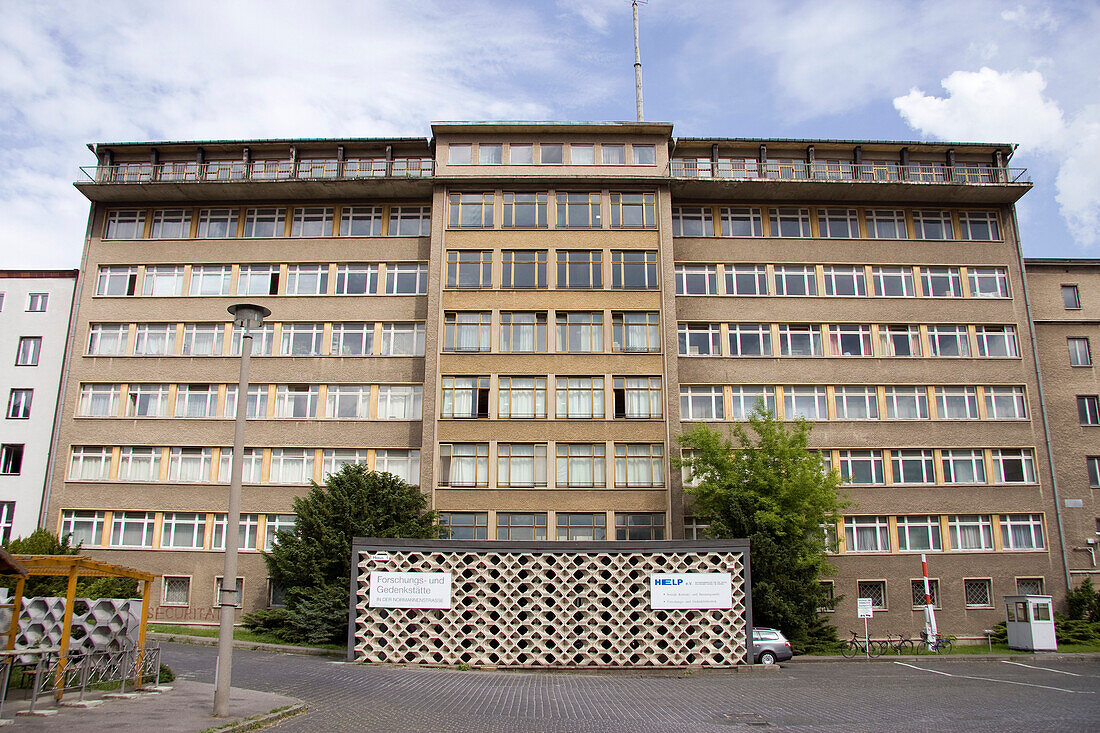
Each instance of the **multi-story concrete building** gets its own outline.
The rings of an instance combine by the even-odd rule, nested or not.
[[[658,123],[438,123],[431,139],[274,141],[97,145],[99,164],[78,187],[93,201],[48,526],[76,534],[101,556],[165,574],[159,616],[210,619],[223,536],[238,345],[225,306],[245,299],[273,312],[255,351],[245,474],[242,574],[247,607],[274,602],[259,555],[277,528],[292,523],[291,498],[335,468],[352,460],[420,482],[453,537],[511,539],[657,539],[700,536],[671,457],[679,434],[694,422],[732,423],[762,398],[780,418],[814,420],[813,441],[844,476],[851,505],[835,528],[835,620],[843,628],[861,595],[876,602],[875,632],[918,630],[922,622],[914,584],[927,551],[943,628],[965,636],[996,622],[1000,595],[1066,586],[1012,207],[1031,185],[1007,165],[1007,145],[673,138],[671,125]]]
[[[46,483],[59,389],[77,271],[19,270],[0,270],[0,389],[5,411],[0,424],[0,542],[30,534],[38,527]]]

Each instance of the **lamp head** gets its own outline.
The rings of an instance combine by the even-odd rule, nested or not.
[[[232,305],[227,308],[228,312],[234,316],[234,324],[235,328],[254,329],[263,326],[263,319],[272,313],[268,308],[255,304],[241,303]]]

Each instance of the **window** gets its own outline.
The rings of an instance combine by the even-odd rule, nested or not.
[[[707,207],[673,207],[673,236],[694,237],[714,236],[713,217],[711,208]]]
[[[490,348],[490,326],[491,314],[487,312],[446,312],[444,318],[444,337],[443,352],[488,352]]]
[[[810,216],[809,209],[789,207],[770,208],[771,237],[799,238],[811,237]]]
[[[1007,420],[1012,419],[1027,419],[1028,415],[1024,386],[985,386],[984,390],[987,419]]]
[[[634,541],[661,540],[665,539],[665,517],[663,513],[616,513],[615,519],[616,525],[616,539]]]
[[[184,266],[147,266],[145,272],[142,291],[143,296],[164,297],[174,297],[182,295],[183,289]]]
[[[859,238],[860,234],[858,217],[856,209],[818,209],[819,232],[821,237],[832,238]]]
[[[478,145],[479,157],[479,164],[484,165],[500,165],[502,162],[502,152],[503,146],[499,144],[482,143]]]
[[[389,263],[386,267],[385,295],[427,295],[427,289],[428,267],[423,263],[394,264]]]
[[[191,219],[191,212],[187,209],[162,209],[154,212],[150,238],[159,239],[181,239],[190,237]]]
[[[282,328],[281,343],[281,355],[288,356],[317,356],[322,355],[322,344],[324,324],[320,323],[284,323]]]
[[[169,452],[168,475],[168,480],[175,482],[210,482],[214,464],[212,448],[192,448],[172,447]]]
[[[438,521],[441,539],[468,540],[487,539],[487,512],[440,512]]]
[[[293,218],[291,224],[291,237],[327,237],[333,235],[333,209],[329,207],[296,207],[293,212]]]
[[[69,535],[71,547],[88,546],[99,546],[103,544],[105,513],[101,511],[79,511],[68,510],[62,512],[61,536]]]
[[[914,608],[925,607],[929,597],[934,608],[940,609],[939,579],[928,579],[928,593],[926,598],[924,579],[911,579],[911,593],[912,605]]]
[[[952,550],[959,551],[990,551],[994,549],[993,538],[992,520],[990,515],[949,515],[948,520],[949,535]]]
[[[680,386],[680,409],[682,421],[703,420],[724,420],[724,407],[723,388],[719,386]]]
[[[993,608],[992,583],[991,579],[985,579],[964,579],[964,594],[965,604],[967,608]]]
[[[574,541],[601,541],[606,539],[606,513],[571,513],[557,512],[556,517],[556,539]]]
[[[431,206],[391,206],[388,228],[388,236],[411,237],[426,236],[430,235]]]
[[[872,268],[872,280],[874,284],[874,296],[879,297],[914,297],[916,293],[914,285],[913,271],[911,267],[887,267],[877,266]]]
[[[9,419],[26,419],[30,417],[33,389],[20,389],[14,388],[10,390],[6,416]]]
[[[318,265],[290,265],[288,269],[285,295],[322,295],[327,293],[329,270],[328,265],[320,264]]]
[[[857,517],[846,517],[844,521],[846,548],[848,552],[889,552],[891,548],[890,541],[889,521],[887,516],[861,516]],[[867,597],[861,589],[859,597]]]
[[[602,289],[602,252],[598,250],[589,251],[583,250],[557,250],[557,287],[565,289]]]
[[[921,267],[921,280],[924,297],[963,297],[960,269],[955,267]]]
[[[556,447],[557,455],[557,475],[556,485],[560,488],[596,487],[601,488],[606,485],[605,472],[605,444],[574,444],[558,443]]]
[[[618,419],[657,419],[662,418],[661,377],[614,377],[613,383],[614,417]]]
[[[239,271],[237,295],[278,295],[279,281],[279,265],[241,265]]]
[[[374,354],[374,333],[375,329],[373,323],[334,323],[332,329],[332,341],[330,349],[330,354],[342,356],[366,356]]]
[[[24,444],[4,444],[0,446],[0,475],[19,475],[21,471],[24,454]]]
[[[719,323],[679,323],[678,328],[678,352],[680,356],[721,356],[721,328]]]
[[[307,484],[314,478],[315,449],[276,448],[271,450],[271,457],[269,482],[273,484]]]
[[[534,444],[499,443],[497,462],[497,485],[507,487],[542,487],[547,485],[546,462],[546,444]]]
[[[71,453],[69,479],[75,481],[92,481],[107,480],[109,476],[112,452],[109,447],[83,446],[73,446]]]
[[[931,240],[954,240],[951,212],[947,211],[936,211],[918,210],[913,212],[913,220],[916,239]]]
[[[556,326],[557,350],[561,352],[578,353],[603,353],[603,312],[557,312],[556,317]]]
[[[869,238],[876,239],[907,239],[907,228],[904,211],[900,210],[869,210],[865,211],[865,216]]]
[[[823,355],[821,328],[815,325],[788,325],[784,324],[779,326],[779,334],[780,352],[783,356],[810,357]]]
[[[439,444],[440,470],[439,484],[443,486],[463,487],[488,486],[488,443],[454,443],[452,444]]]
[[[1061,290],[1064,307],[1067,309],[1080,309],[1081,305],[1078,287],[1077,285],[1062,285]]]
[[[318,414],[319,385],[278,385],[276,388],[274,417],[279,418],[306,419],[316,418]]]
[[[181,353],[186,356],[222,356],[223,348],[224,325],[220,324],[185,324],[181,346]]]
[[[651,145],[632,144],[632,148],[633,164],[639,166],[652,166],[656,164],[655,153],[655,146]]]
[[[625,156],[625,146],[620,144],[611,144],[603,143],[601,147],[602,161],[603,165],[623,165],[626,163]]]
[[[942,450],[942,464],[945,483],[951,484],[986,483],[985,468],[982,450],[962,449]]]
[[[136,329],[134,355],[139,356],[166,356],[175,354],[176,324],[138,324]]]
[[[194,296],[224,296],[230,293],[231,267],[227,265],[194,265],[192,268],[189,295]]]
[[[918,357],[922,355],[922,351],[919,327],[914,325],[879,325],[880,344],[882,355],[892,357]]]
[[[566,377],[558,376],[555,389],[557,409],[556,414],[557,418],[580,419],[601,419],[605,418],[604,399],[604,377]]]
[[[82,417],[113,417],[118,415],[121,387],[117,384],[83,384],[81,390],[78,405],[78,415]]]
[[[833,356],[855,357],[864,356],[873,356],[871,334],[871,327],[867,325],[833,325],[829,327],[830,345],[830,351]]]
[[[336,271],[335,295],[362,295],[377,293],[379,269],[378,265],[368,264],[339,264]],[[317,270],[306,274],[306,280],[300,285],[306,285],[306,290],[313,289],[313,293],[297,292],[300,284],[292,274],[294,268],[288,268],[287,294],[320,294],[326,291],[328,273],[327,266],[316,266]]]
[[[449,195],[450,213],[449,226],[453,228],[493,228],[494,193],[453,193]]]
[[[381,331],[381,356],[423,356],[425,344],[424,323],[383,323]]]
[[[95,295],[100,296],[134,296],[136,291],[137,267],[114,266],[110,267],[101,266],[98,272]]]
[[[382,235],[383,209],[379,206],[343,206],[341,212],[340,236],[375,237]]]
[[[659,312],[627,312],[625,313],[612,313],[612,351],[617,352],[633,353],[652,352],[659,352],[661,348],[659,328]]]
[[[541,353],[547,351],[547,313],[500,312],[500,333],[499,350],[503,353]]]
[[[122,447],[120,453],[120,459],[118,471],[118,480],[125,481],[150,482],[159,480],[163,452],[161,448],[143,447]]]
[[[415,449],[377,449],[375,453],[375,471],[391,473],[406,482],[415,485],[419,484],[420,478],[420,451]]]
[[[911,450],[891,450],[891,463],[893,484],[929,485],[936,483],[934,460],[934,451],[927,449],[915,449]]]
[[[1016,578],[1017,595],[1044,595],[1044,579],[1040,577],[1038,578]]]
[[[792,420],[803,418],[810,420],[828,420],[827,395],[826,388],[822,386],[787,386],[783,388],[785,419]]]
[[[202,549],[204,544],[206,514],[200,513],[165,512],[163,516],[160,547],[164,548],[187,549]]]
[[[977,391],[975,387],[935,387],[934,391],[937,410],[939,419],[958,420],[975,420],[979,418],[978,408]]]
[[[557,206],[557,228],[561,229],[594,228],[601,228],[601,193],[576,193],[558,192],[556,196]]]
[[[863,267],[857,266],[824,266],[825,295],[832,296],[866,296],[866,281]]]
[[[511,143],[509,146],[509,163],[513,165],[529,165],[534,163],[534,148],[532,144],[523,144]]]
[[[885,483],[882,450],[840,450],[839,455],[839,470],[843,480],[856,485],[875,485]]]
[[[48,297],[48,293],[30,293],[28,296],[28,304],[26,310],[28,312],[45,312],[47,309]]]
[[[609,197],[610,205],[610,223],[612,229],[630,229],[651,228],[655,227],[655,193],[610,193]]]
[[[253,208],[246,211],[243,234],[247,238],[263,238],[284,236],[284,226],[285,208]]]
[[[704,520],[694,516],[686,516],[684,519],[684,539],[691,540],[698,540],[707,539],[707,535],[710,528],[710,524]]]
[[[773,387],[735,385],[731,388],[732,394],[731,411],[729,416],[730,420],[746,420],[758,404],[762,403],[768,413],[774,416],[776,409],[775,391]]]
[[[457,288],[480,289],[492,287],[492,251],[486,250],[447,250],[447,270],[446,287],[451,288]]]
[[[547,417],[546,377],[509,377],[501,376],[498,380],[498,419],[531,419]]]
[[[1091,366],[1091,355],[1089,342],[1089,338],[1075,338],[1071,337],[1066,339],[1069,347],[1070,361],[1071,366]]]
[[[162,605],[169,606],[188,606],[190,601],[190,577],[186,576],[163,576],[163,588]]]
[[[487,418],[489,414],[489,377],[443,377],[441,385],[441,418]]]
[[[453,143],[448,146],[449,163],[452,165],[468,165],[472,163],[472,144],[459,144]]]
[[[378,390],[377,420],[422,420],[422,385],[380,385]]]
[[[1019,356],[1015,327],[1011,326],[976,326],[976,338],[979,356],[991,358],[1010,358]]]
[[[561,165],[563,162],[563,144],[554,144],[542,143],[539,145],[540,151],[540,164],[548,164]]]
[[[928,329],[930,356],[937,357],[970,357],[970,344],[966,326],[960,325],[930,325]]]
[[[804,266],[778,265],[774,267],[775,275],[775,294],[781,296],[817,296],[816,268],[812,266]]]
[[[739,323],[741,324],[730,323],[728,327],[729,349],[730,356],[770,356],[772,352],[771,329],[770,324]],[[718,351],[716,347],[713,352],[717,355]]]
[[[526,251],[504,250],[502,254],[502,288],[529,289],[543,289],[547,287],[547,254],[546,250],[532,251]]]
[[[37,366],[39,361],[41,351],[42,341],[42,337],[20,337],[18,344],[15,362],[15,366]]]
[[[112,523],[110,545],[116,547],[151,548],[152,544],[155,521],[155,512],[134,512],[114,512]]]
[[[524,541],[547,540],[546,525],[546,513],[497,512],[497,529],[496,540]]]
[[[144,232],[145,218],[145,210],[114,210],[107,214],[103,239],[137,239],[142,238]]]
[[[657,277],[657,253],[653,251],[625,251],[617,250],[611,252],[612,272],[612,289],[654,289],[658,288]]]
[[[371,389],[369,385],[329,385],[327,390],[326,405],[326,417],[333,419],[352,419],[365,420],[370,418],[370,401]],[[278,406],[275,411],[278,415]],[[381,413],[381,404],[379,408]]]
[[[897,519],[899,551],[942,551],[942,544],[939,517],[934,515],[918,515],[916,516],[900,516]]]
[[[167,417],[168,413],[169,385],[165,384],[131,384],[128,390],[125,416],[130,417]]]
[[[663,444],[615,444],[615,484],[621,487],[656,487],[663,486]]]
[[[996,241],[1002,239],[996,212],[972,212],[964,211],[959,213],[960,224],[963,240],[976,241]]]
[[[676,295],[718,295],[717,265],[679,265],[675,267]]]
[[[966,270],[971,297],[982,298],[1008,298],[1010,294],[1008,276],[1007,272],[1004,268],[994,267],[970,267]]]
[[[739,208],[723,207],[720,212],[721,220],[721,237],[763,237],[762,214],[760,208]]]
[[[217,407],[218,389],[217,385],[203,384],[183,384],[178,386],[175,413],[176,417],[200,418],[217,417]]]
[[[250,419],[265,418],[267,414],[268,393],[269,389],[268,385],[250,385],[246,399],[246,418]],[[222,416],[231,418],[236,416],[237,394],[238,385],[227,385],[225,402]]]
[[[834,388],[836,420],[878,420],[879,414],[877,396],[877,391],[876,387],[852,386],[838,386]]]
[[[885,396],[887,419],[892,420],[907,420],[926,419],[930,417],[927,391],[925,387],[911,386],[889,386],[884,389]]]
[[[352,465],[359,465],[367,468],[369,450],[363,449],[324,449],[322,453],[322,477],[337,473],[347,466]]]
[[[725,286],[727,295],[750,296],[757,295],[768,296],[767,274],[765,265],[725,265]]]
[[[1031,449],[995,449],[991,451],[994,477],[994,482],[1001,484],[1011,484],[1036,483],[1036,478],[1034,458]]]
[[[236,579],[234,594],[236,608],[241,608],[243,600],[243,586],[244,580],[241,576]],[[222,600],[223,576],[215,576],[214,602],[214,606],[219,607]]]
[[[1045,544],[1041,514],[1009,514],[1000,516],[1002,543],[1005,550],[1040,550],[1045,549]]]
[[[571,160],[571,165],[591,165],[595,163],[594,154],[594,146],[590,144],[573,144],[570,146]]]
[[[249,330],[252,340],[251,356],[272,356],[274,344],[274,324],[268,323],[260,327]],[[232,334],[231,356],[240,356],[245,329],[235,329]]]
[[[200,210],[197,234],[198,238],[207,239],[230,238],[237,236],[238,226],[238,210],[228,208],[219,208],[217,209],[204,209]]]
[[[1100,488],[1100,456],[1090,456],[1086,458],[1089,481],[1090,488]]]

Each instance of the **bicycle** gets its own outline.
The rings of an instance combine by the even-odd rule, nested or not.
[[[916,648],[918,653],[945,654],[951,653],[953,646],[953,637],[937,634],[930,638],[926,632],[922,632],[921,639]]]
[[[899,634],[895,640],[891,634],[887,634],[887,638],[885,642],[887,649],[891,650],[900,655],[908,654],[911,655],[915,653],[915,646],[913,641],[909,638]]]
[[[853,658],[858,655],[866,655],[874,657],[880,656],[884,651],[883,643],[874,640],[868,641],[858,635],[856,631],[851,631],[852,638],[841,643],[841,653],[846,658]]]

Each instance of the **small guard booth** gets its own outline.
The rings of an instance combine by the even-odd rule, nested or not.
[[[348,655],[350,661],[503,668],[624,668],[730,667],[750,663],[751,615],[749,548],[748,540],[613,542],[556,541],[508,542],[438,540],[355,539],[352,550]]]
[[[1052,595],[1013,595],[1005,596],[1007,637],[1009,647],[1014,650],[1037,651],[1057,651],[1057,643],[1052,608]]]

